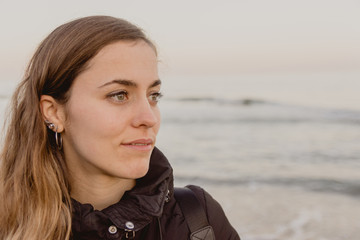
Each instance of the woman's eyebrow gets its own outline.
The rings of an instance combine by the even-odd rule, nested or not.
[[[156,80],[151,84],[149,88],[151,88],[155,87],[159,85],[161,85],[161,80],[159,79],[157,80]]]
[[[116,79],[111,81],[110,81],[98,87],[99,88],[113,84],[118,84],[127,86],[136,87],[137,87],[137,85],[134,81],[130,80],[122,79]]]
[[[136,87],[138,86],[138,84],[131,80],[121,79],[117,79],[110,81],[98,87],[99,88],[113,84],[118,84],[127,86]],[[157,79],[159,80],[155,80],[149,87],[150,88],[157,87],[155,86],[161,85],[161,80]]]

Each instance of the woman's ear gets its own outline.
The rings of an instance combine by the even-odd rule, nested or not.
[[[60,133],[65,130],[64,129],[65,115],[64,106],[60,104],[52,97],[48,95],[42,95],[40,99],[40,109],[43,116],[44,120],[54,124],[56,128],[52,130],[55,131],[55,129],[57,129],[56,131]]]

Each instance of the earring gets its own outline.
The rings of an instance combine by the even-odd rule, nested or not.
[[[60,150],[62,149],[62,138],[60,133],[58,131],[57,133],[58,128],[57,125],[55,131],[54,131],[55,125],[49,121],[47,120],[45,120],[45,123],[50,130],[51,130],[55,132],[55,141],[59,151]]]
[[[58,132],[57,131],[58,127],[56,126],[55,134],[55,138],[57,146],[58,146],[58,150],[61,150],[62,148],[62,138],[60,133]]]
[[[55,126],[54,124],[47,120],[45,120],[45,123],[49,129],[53,130]]]

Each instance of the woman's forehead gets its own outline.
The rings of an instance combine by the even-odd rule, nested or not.
[[[158,63],[156,55],[153,49],[144,41],[133,42],[125,41],[120,41],[106,46],[90,61],[88,67],[75,79],[75,83],[79,81],[89,84],[98,86],[106,85],[112,81],[123,80],[127,80],[138,85],[143,83],[147,85],[159,80],[158,71],[157,67]]]

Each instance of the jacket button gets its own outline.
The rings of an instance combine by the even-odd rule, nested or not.
[[[117,227],[113,225],[111,225],[108,229],[109,233],[112,234],[116,234],[117,232]]]
[[[135,226],[134,225],[132,222],[129,221],[125,223],[126,228],[130,230],[133,230]]]

